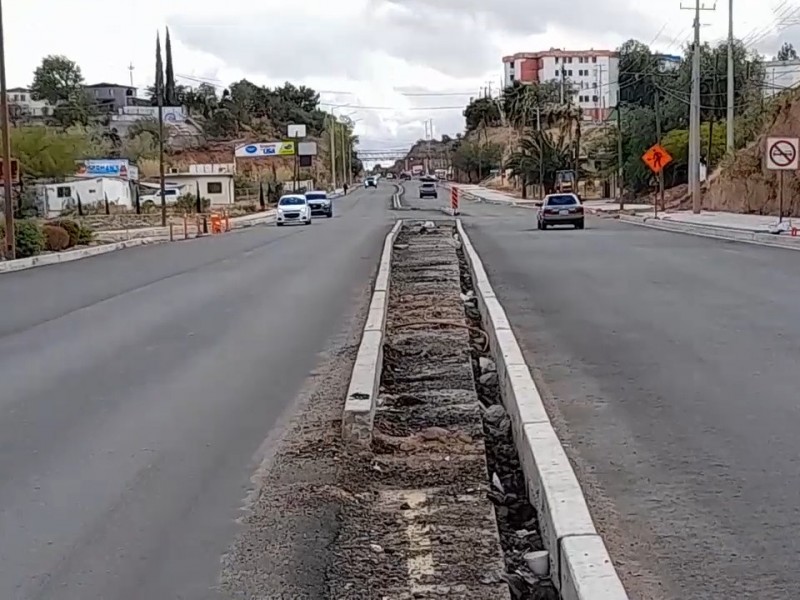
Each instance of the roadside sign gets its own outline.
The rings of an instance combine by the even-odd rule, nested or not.
[[[307,134],[306,125],[302,124],[290,124],[287,129],[288,137],[291,138],[305,138]]]
[[[250,144],[240,146],[235,149],[235,157],[240,158],[252,158],[278,156],[294,156],[295,152],[295,141],[285,141],[283,142],[273,142]]]
[[[673,159],[671,156],[660,144],[656,144],[648,149],[642,157],[642,159],[649,168],[656,174],[660,173]]]
[[[768,170],[777,170],[781,171],[798,170],[799,165],[800,147],[800,139],[793,137],[771,137],[767,139],[766,166]]]

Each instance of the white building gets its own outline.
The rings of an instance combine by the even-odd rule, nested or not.
[[[611,111],[619,99],[619,57],[618,52],[603,50],[574,51],[555,49],[531,53],[520,53],[503,58],[504,68],[504,83],[507,88],[517,82],[528,84],[556,80],[572,86],[573,94],[572,101],[583,109],[584,117],[588,120],[600,121],[607,119]]]
[[[234,176],[232,172],[221,171],[210,173],[203,172],[187,173],[168,173],[165,177],[165,182],[167,186],[180,189],[178,195],[187,194],[195,195],[199,188],[201,197],[209,200],[212,206],[224,206],[234,204],[235,199],[234,182]],[[152,182],[148,187],[155,187]]]
[[[104,204],[106,197],[111,205],[121,206],[129,209],[133,208],[131,184],[127,179],[107,177],[97,178],[75,178],[74,180],[51,184],[37,184],[36,188],[38,201],[46,217],[50,218],[59,216],[64,209],[77,209],[78,198],[84,207]]]
[[[7,90],[7,97],[9,104],[9,111],[11,119],[40,119],[52,115],[52,106],[46,100],[33,100],[29,89],[19,87]]]
[[[784,61],[764,61],[764,95],[767,97],[773,96],[787,89],[792,89],[800,85],[800,59],[795,59]]]

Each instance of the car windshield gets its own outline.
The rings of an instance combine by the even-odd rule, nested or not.
[[[421,187],[426,188],[434,188],[436,184],[432,183],[423,183]]]
[[[300,197],[284,197],[280,199],[279,204],[281,206],[298,206],[306,204],[305,199]]]
[[[549,206],[569,206],[578,204],[577,200],[574,196],[566,194],[568,195],[558,195],[552,196],[548,198],[546,204]]]
[[[327,194],[324,192],[313,192],[311,193],[307,193],[306,195],[306,199],[309,200],[323,200],[327,198]]]

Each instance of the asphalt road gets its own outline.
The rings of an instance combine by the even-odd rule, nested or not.
[[[795,252],[649,230],[612,221],[589,219],[586,231],[561,230],[537,231],[532,210],[473,204],[464,210],[464,222],[512,323],[556,425],[585,488],[593,514],[630,593],[634,598],[734,598],[783,599],[797,597],[800,584],[798,528],[800,524],[800,374],[800,262]]]
[[[78,600],[201,599],[222,597],[215,590],[222,554],[232,542],[252,473],[270,448],[264,442],[292,411],[293,401],[333,336],[346,326],[376,270],[384,237],[393,221],[387,209],[391,186],[359,191],[336,202],[336,218],[316,220],[312,227],[261,227],[212,238],[132,249],[71,263],[0,276],[0,598]]]

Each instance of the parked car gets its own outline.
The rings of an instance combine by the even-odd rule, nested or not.
[[[584,229],[584,209],[577,195],[570,193],[563,193],[559,194],[550,194],[545,197],[537,213],[537,223],[538,229],[543,230],[552,225],[573,225],[575,229]]]
[[[377,188],[377,178],[375,177],[369,177],[365,180],[364,184],[365,188],[373,187]]]
[[[421,184],[419,190],[419,198],[425,198],[427,197],[438,198],[438,194],[435,182],[425,182]]]
[[[332,202],[325,191],[312,191],[305,193],[305,197],[308,203],[310,210],[312,216],[319,215],[329,218],[333,217],[333,209]]]
[[[301,223],[307,225],[311,225],[312,221],[311,210],[305,196],[300,194],[283,195],[278,202],[276,222],[277,226],[282,226],[287,223],[292,224]]]
[[[412,179],[412,177],[410,173],[406,172],[401,172],[400,177],[401,180],[408,180]]]
[[[143,206],[147,203],[150,202],[159,207],[161,203],[161,195],[159,189],[155,193],[142,195],[139,198],[139,204]],[[181,194],[181,190],[176,187],[166,187],[165,192],[165,204],[173,204],[177,201]]]

